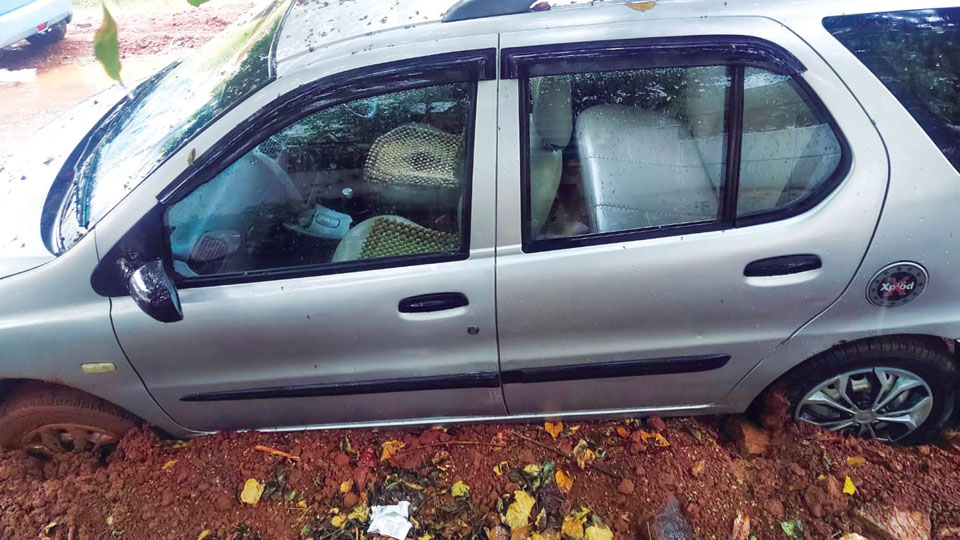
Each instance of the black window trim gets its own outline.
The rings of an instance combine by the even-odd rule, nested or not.
[[[518,80],[519,94],[521,205],[521,247],[523,252],[530,253],[724,230],[783,220],[803,213],[817,205],[839,185],[849,172],[851,161],[849,144],[833,117],[817,95],[801,76],[807,69],[795,56],[778,45],[755,37],[735,35],[718,35],[603,41],[506,48],[501,51],[501,78]],[[603,232],[562,238],[533,239],[528,225],[530,221],[529,134],[529,77],[579,73],[667,67],[702,67],[727,65],[732,81],[725,120],[728,135],[724,182],[718,219],[652,227]],[[791,77],[805,97],[831,128],[841,148],[840,162],[831,175],[800,199],[771,210],[737,216],[743,121],[743,91],[744,71],[749,66]]]
[[[165,221],[166,208],[182,199],[200,185],[214,178],[234,162],[282,128],[305,117],[338,104],[383,94],[445,84],[474,83],[471,88],[472,107],[467,123],[467,151],[464,184],[466,203],[461,214],[461,245],[457,252],[421,254],[240,272],[208,276],[184,277],[174,274],[177,288],[182,289],[288,279],[465,260],[469,258],[472,212],[472,195],[478,82],[496,79],[496,48],[486,48],[433,55],[368,66],[342,72],[317,80],[278,97],[232,129],[229,133],[200,156],[157,195],[158,205],[148,213],[110,249],[95,270],[91,279],[94,290],[103,296],[127,296],[126,285],[119,277],[118,260],[133,250],[145,260],[163,258],[168,271],[172,271],[171,245]],[[143,231],[151,231],[144,238]]]

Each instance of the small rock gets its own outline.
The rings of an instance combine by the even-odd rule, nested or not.
[[[645,423],[648,428],[654,431],[659,432],[665,430],[666,425],[662,418],[658,415],[651,415],[645,419]]]
[[[628,495],[632,494],[634,492],[635,486],[634,482],[628,478],[623,478],[620,483],[618,487],[618,491],[623,494]]]
[[[815,517],[820,518],[823,514],[823,502],[824,494],[822,489],[814,485],[809,485],[803,494],[803,500],[811,514]]]
[[[663,509],[653,518],[641,527],[641,538],[648,540],[694,540],[693,530],[682,510],[678,501],[675,496],[671,495]]]
[[[931,540],[931,523],[929,515],[925,512],[914,510],[906,510],[892,506],[869,504],[854,512],[855,517],[869,530],[871,539],[882,540]]]
[[[848,497],[842,492],[842,484],[835,476],[827,474],[824,479],[824,488],[825,492],[824,507],[828,512],[835,514],[842,514],[846,509],[848,501]]]
[[[349,510],[353,508],[359,501],[359,497],[356,493],[351,491],[345,494],[343,498],[343,504],[345,509]]]
[[[509,540],[510,536],[506,529],[502,525],[498,525],[490,529],[487,537],[491,540]]]
[[[228,511],[233,507],[233,502],[232,498],[225,494],[221,494],[215,499],[214,504],[217,511],[224,512]]]
[[[340,467],[344,467],[350,464],[350,459],[348,455],[342,452],[340,452],[334,455],[333,461],[336,465]]]
[[[785,508],[783,504],[780,500],[776,499],[771,499],[766,502],[766,509],[769,514],[775,518],[780,519],[784,517],[785,512]]]
[[[947,527],[941,527],[937,532],[936,536],[936,540],[960,540],[960,527],[954,526]]]
[[[759,427],[743,418],[736,418],[727,425],[728,433],[742,454],[749,456],[760,455],[764,453],[770,441],[769,435]]]
[[[696,478],[698,478],[704,474],[706,466],[705,460],[700,460],[694,464],[691,468],[691,474]]]

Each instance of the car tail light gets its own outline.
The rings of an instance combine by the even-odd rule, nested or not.
[[[39,32],[45,30],[47,27],[47,23],[43,23],[37,26],[37,31]]]

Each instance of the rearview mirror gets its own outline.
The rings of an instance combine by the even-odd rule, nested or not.
[[[183,317],[179,296],[174,283],[160,259],[146,263],[129,273],[127,277],[127,289],[134,301],[146,314],[159,321],[166,323],[180,321]]]

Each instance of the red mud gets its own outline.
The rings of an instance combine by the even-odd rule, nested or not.
[[[541,530],[558,529],[561,518],[584,507],[614,531],[613,540],[639,539],[642,527],[674,493],[700,539],[728,539],[738,511],[749,517],[754,535],[763,540],[785,538],[780,521],[802,520],[806,538],[823,539],[863,530],[853,515],[866,504],[888,504],[929,515],[934,532],[960,523],[960,453],[935,446],[905,448],[845,438],[789,424],[772,434],[769,445],[758,455],[745,456],[723,428],[730,419],[669,419],[661,433],[670,446],[660,447],[652,438],[643,443],[638,430],[655,431],[657,422],[618,421],[568,424],[555,441],[540,425],[476,425],[424,430],[217,434],[179,443],[162,440],[145,428],[128,434],[104,465],[91,457],[67,455],[44,462],[18,451],[3,453],[0,467],[0,538],[34,539],[46,536],[56,539],[194,539],[209,529],[206,539],[303,539],[356,540],[366,532],[363,519],[348,520],[338,529],[330,519],[356,505],[392,504],[401,498],[411,500],[414,526],[407,538],[482,539],[505,536],[498,526],[517,489],[534,493],[537,503],[530,520],[545,508],[546,519]],[[535,487],[521,471],[526,464],[544,464],[551,460],[574,479],[570,493],[563,493],[551,479]],[[582,469],[569,457],[581,438],[598,454],[593,466]],[[257,505],[241,504],[239,496],[247,479],[255,479],[267,486]],[[381,462],[382,442],[400,440],[405,446],[389,460]],[[470,486],[467,497],[453,498],[449,488],[459,480]],[[298,462],[254,449],[259,444],[300,457]],[[847,476],[857,488],[852,496],[840,492]],[[514,530],[514,540],[529,536]],[[493,469],[505,461],[499,476]]]

